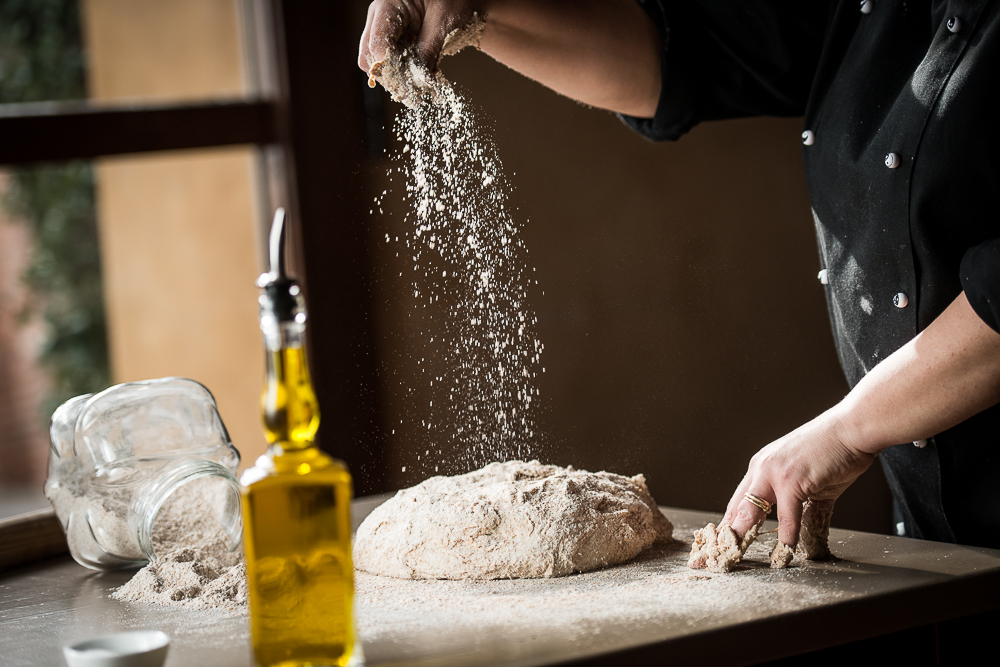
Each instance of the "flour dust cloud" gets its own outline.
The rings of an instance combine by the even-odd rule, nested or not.
[[[426,405],[411,405],[407,415],[427,436],[424,443],[412,443],[420,472],[447,474],[459,468],[478,467],[495,460],[527,459],[537,455],[536,412],[543,346],[536,333],[537,318],[528,304],[529,286],[538,284],[527,264],[527,249],[509,203],[509,187],[494,142],[479,127],[472,109],[448,82],[439,77],[433,95],[422,104],[399,111],[394,128],[402,148],[392,157],[396,171],[405,177],[406,231],[403,236],[386,235],[385,242],[397,244],[397,255],[412,269],[414,309],[408,316],[421,321],[419,341],[409,341],[410,354],[416,357],[419,381],[428,383],[418,394],[412,386],[401,388],[411,396],[431,396]],[[458,454],[456,460],[442,461],[443,445]],[[374,201],[380,210],[385,193]]]

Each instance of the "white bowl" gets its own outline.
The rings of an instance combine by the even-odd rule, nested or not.
[[[63,648],[64,656],[69,667],[161,667],[165,660],[170,639],[168,635],[160,631],[133,631],[103,636],[83,641]]]

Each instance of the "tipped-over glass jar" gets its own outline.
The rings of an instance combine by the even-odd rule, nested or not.
[[[49,468],[45,491],[64,529],[72,557],[84,566],[101,570],[134,567],[177,547],[198,547],[230,552],[239,548],[242,537],[239,484],[235,476],[240,458],[228,435],[211,393],[201,384],[184,378],[165,378],[117,385],[97,394],[75,397],[58,408],[52,418]]]

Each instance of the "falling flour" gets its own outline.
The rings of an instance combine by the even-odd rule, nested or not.
[[[403,392],[429,396],[428,404],[415,407],[419,427],[433,448],[448,443],[463,456],[462,468],[479,467],[490,461],[532,457],[538,438],[535,420],[543,346],[535,331],[537,319],[528,302],[529,285],[537,284],[527,266],[527,248],[509,207],[509,187],[493,140],[481,129],[469,104],[441,74],[428,72],[404,50],[390,50],[386,60],[372,68],[372,76],[408,106],[397,116],[395,131],[403,147],[395,156],[395,170],[404,175],[408,230],[401,236],[386,236],[413,272],[414,318],[437,321],[437,327],[423,327],[423,339],[406,344],[422,348],[411,353],[417,363],[420,382],[426,382],[428,391],[417,394],[404,385]],[[483,24],[478,18],[452,35],[453,48],[476,43]],[[429,448],[422,463],[429,468]],[[381,209],[381,197],[375,198],[376,208]]]

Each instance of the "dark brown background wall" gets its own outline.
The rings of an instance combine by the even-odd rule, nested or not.
[[[830,334],[800,153],[800,119],[756,119],[704,124],[676,143],[654,145],[629,131],[613,114],[578,106],[475,52],[465,52],[442,63],[445,74],[459,85],[492,133],[514,190],[512,197],[539,283],[531,295],[545,349],[540,418],[544,434],[535,451],[543,461],[645,476],[660,504],[722,511],[756,450],[831,406],[847,392]],[[389,188],[383,215],[370,216],[370,237],[377,269],[375,293],[384,428],[388,441],[388,487],[408,486],[433,473],[424,454],[428,435],[420,424],[420,407],[429,404],[413,379],[417,368],[405,349],[427,324],[412,316],[412,265],[394,256],[399,248],[383,239],[405,233],[400,177],[389,183],[385,174],[398,163],[380,158],[366,167],[371,197]],[[890,528],[890,502],[878,464],[841,499],[834,525],[880,531]],[[447,450],[430,462],[449,473],[466,471],[460,452]],[[386,129],[400,107],[386,100]],[[383,135],[392,150],[391,131]]]

